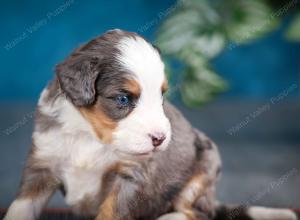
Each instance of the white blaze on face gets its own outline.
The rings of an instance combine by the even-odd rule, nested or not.
[[[164,142],[156,149],[161,150],[165,150],[170,140],[171,132],[170,124],[164,113],[162,104],[163,102],[161,87],[165,79],[164,66],[159,54],[150,44],[140,37],[133,38],[129,37],[123,39],[118,46],[118,49],[122,52],[118,58],[124,69],[128,71],[139,84],[141,92],[137,105],[133,111],[125,118],[120,121],[114,133],[114,138],[113,145],[117,147],[118,150],[130,153],[145,153],[153,150],[152,140],[149,135],[157,133],[162,133],[166,135]]]

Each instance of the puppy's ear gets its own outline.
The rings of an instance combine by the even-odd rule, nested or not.
[[[95,67],[96,67],[98,62],[98,58],[94,58],[82,56],[71,56],[61,63],[56,66],[56,74],[60,85],[62,90],[64,91],[68,98],[72,101],[74,105],[79,106],[86,106],[92,104],[95,100],[96,93],[95,90],[95,85],[98,74],[98,72]]]

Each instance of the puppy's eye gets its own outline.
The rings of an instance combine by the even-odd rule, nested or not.
[[[117,104],[123,107],[125,107],[129,105],[130,104],[130,100],[129,96],[125,95],[120,95],[116,97],[116,100]]]

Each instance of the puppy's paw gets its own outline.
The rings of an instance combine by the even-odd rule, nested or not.
[[[195,208],[200,212],[206,215],[211,218],[215,215],[215,204],[214,197],[209,197],[208,195],[204,195],[197,200]]]
[[[179,212],[174,212],[172,213],[166,214],[162,216],[155,220],[188,220],[187,216],[183,213]]]
[[[120,177],[129,181],[138,182],[142,182],[146,181],[147,177],[145,173],[145,171],[141,164],[137,163],[138,162],[127,161],[123,161],[118,164],[118,173],[120,176]]]

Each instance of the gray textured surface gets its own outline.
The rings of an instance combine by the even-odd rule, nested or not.
[[[189,110],[180,106],[180,108],[193,125],[203,130],[219,145],[224,165],[223,174],[218,189],[218,196],[220,200],[232,203],[255,204],[274,206],[295,207],[300,205],[300,125],[299,121],[300,104],[296,102],[283,102],[272,105],[238,130],[233,136],[228,133],[229,129],[239,124],[250,114],[265,106],[268,100],[259,102],[214,102],[198,110]],[[30,139],[32,128],[32,113],[35,104],[0,104],[0,144],[1,148],[0,161],[0,207],[7,207],[12,200],[17,190],[24,161],[30,145]],[[60,195],[56,195],[49,206],[54,207],[64,206]]]

